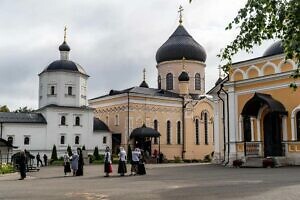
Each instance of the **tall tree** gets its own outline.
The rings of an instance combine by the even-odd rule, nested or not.
[[[5,105],[1,106],[0,107],[0,112],[10,112],[9,108]]]
[[[296,88],[295,80],[300,77],[300,0],[248,0],[244,8],[240,9],[237,16],[234,19],[226,28],[227,31],[235,27],[239,29],[239,33],[234,40],[221,51],[220,58],[227,63],[223,66],[223,70],[228,73],[230,69],[232,61],[232,56],[242,49],[250,53],[254,45],[260,45],[264,40],[275,39],[281,39],[286,55],[286,59],[294,59],[297,64],[297,68],[292,76],[294,78],[294,82],[289,86]]]
[[[51,160],[58,160],[57,155],[56,145],[53,145],[52,153],[51,156]]]

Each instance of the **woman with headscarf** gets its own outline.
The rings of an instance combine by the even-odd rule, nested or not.
[[[76,176],[83,176],[83,167],[84,163],[83,159],[82,150],[79,148],[77,148],[77,153],[79,157],[78,160],[78,169],[76,173]]]
[[[112,173],[111,159],[111,155],[109,147],[106,147],[105,153],[104,156],[104,167],[105,177],[109,177],[109,173]]]
[[[78,165],[79,155],[78,157],[77,152],[74,152],[71,158],[71,167],[73,171],[73,176],[76,176],[76,173],[78,169]]]
[[[66,174],[71,172],[70,163],[70,158],[67,152],[66,151],[63,157],[64,159],[64,172],[65,176],[68,175]]]
[[[27,161],[26,159],[26,155],[24,151],[21,151],[19,155],[18,161],[20,173],[20,179],[18,180],[24,180],[22,179],[26,178],[26,165]]]
[[[125,149],[122,147],[120,147],[119,158],[118,173],[121,175],[119,176],[124,176],[125,172],[126,174],[127,172],[126,164],[127,156]]]

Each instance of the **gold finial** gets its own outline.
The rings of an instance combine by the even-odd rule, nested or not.
[[[143,72],[143,81],[145,81],[146,75],[146,69],[144,67]]]
[[[185,71],[185,57],[183,57],[182,60],[183,71]]]
[[[184,10],[182,6],[180,5],[178,12],[180,13],[179,18],[179,22],[181,25],[183,21],[182,18],[182,14],[183,10]]]
[[[65,25],[64,30],[64,42],[66,42],[66,35],[67,27]]]

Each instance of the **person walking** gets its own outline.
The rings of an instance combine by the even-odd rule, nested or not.
[[[44,162],[44,164],[46,167],[48,163],[46,162],[48,162],[48,158],[46,154],[44,154],[43,156]]]
[[[23,151],[21,151],[19,156],[18,161],[20,173],[20,179],[18,180],[24,180],[26,177],[26,165],[27,161],[25,152]]]
[[[78,157],[77,152],[74,152],[71,158],[71,167],[73,171],[73,176],[76,176],[76,173],[78,169],[78,165],[79,155]]]
[[[127,155],[125,149],[122,147],[120,147],[120,151],[118,155],[119,155],[119,159],[118,172],[121,175],[119,176],[124,176],[125,173],[127,173],[126,160],[127,162]]]
[[[67,152],[66,151],[63,157],[64,159],[64,173],[66,177],[68,173],[71,173],[70,162],[70,158]]]
[[[105,177],[109,177],[109,173],[112,173],[111,157],[111,155],[109,147],[106,147],[105,153],[104,156],[104,167]]]
[[[76,173],[76,176],[83,176],[83,166],[84,164],[82,152],[81,148],[77,148],[77,153],[79,157],[78,160],[78,169]]]
[[[140,159],[139,160],[140,156],[141,152],[140,152],[139,148],[135,148],[135,149],[136,150],[132,151],[132,155],[131,170],[131,174],[129,175],[136,175],[138,171],[138,167]]]
[[[43,164],[41,159],[40,156],[39,151],[38,154],[36,156],[37,163],[37,167],[39,167],[39,162],[41,165],[42,168],[43,166]]]

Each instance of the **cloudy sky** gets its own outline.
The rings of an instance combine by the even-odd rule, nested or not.
[[[0,0],[0,105],[7,105],[11,110],[25,106],[36,109],[38,105],[38,74],[53,61],[59,58],[58,46],[63,42],[63,28],[67,24],[67,41],[71,48],[70,59],[80,64],[90,76],[88,84],[88,97],[92,98],[105,94],[111,89],[122,89],[139,85],[142,80],[142,70],[146,67],[147,75],[147,81],[150,87],[156,87],[156,78],[157,74],[155,56],[157,50],[168,38],[178,26],[178,8],[181,4],[184,8],[184,26],[188,31],[205,49],[208,55],[206,63],[206,91],[211,88],[218,77],[217,67],[221,62],[216,56],[222,48],[234,38],[236,31],[224,31],[225,26],[236,16],[238,10],[245,4],[246,0],[194,0],[190,5],[187,0],[150,0],[146,1],[136,0],[55,0],[48,1],[44,0],[30,0],[22,1]],[[241,52],[233,60],[238,61],[260,56],[266,48],[273,41],[268,41],[263,46],[254,49],[251,55]]]

